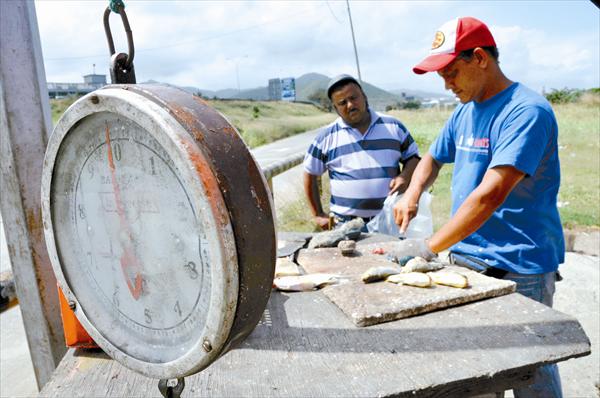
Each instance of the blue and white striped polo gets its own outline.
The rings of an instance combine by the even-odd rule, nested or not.
[[[396,118],[378,113],[369,109],[372,121],[364,135],[344,122],[341,117],[321,130],[309,148],[303,162],[304,170],[311,175],[322,175],[327,169],[331,183],[331,196],[330,211],[340,215],[350,215],[364,217],[374,216],[381,210],[384,201],[389,192],[389,182],[399,174],[399,162],[405,163],[409,158],[419,155],[417,145],[404,125]]]

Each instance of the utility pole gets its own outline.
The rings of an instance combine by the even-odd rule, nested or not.
[[[359,61],[355,37],[352,20],[350,7],[349,2],[350,1],[346,0],[349,19],[352,36],[352,38],[354,50],[359,82],[362,83],[361,73],[360,70]]]
[[[239,72],[238,61],[235,61],[236,77],[237,84],[238,94],[241,92],[240,85],[239,76]]]
[[[233,61],[235,66],[236,75],[236,79],[237,87],[238,94],[241,93],[240,81],[239,76],[239,63],[240,59],[244,58],[248,58],[248,55],[244,55],[240,57],[231,58],[227,58],[227,60]]]

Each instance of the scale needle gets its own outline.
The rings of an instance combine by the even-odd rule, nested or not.
[[[142,268],[139,260],[135,253],[133,246],[133,240],[131,230],[125,214],[125,209],[122,202],[120,189],[116,177],[116,170],[113,155],[108,122],[106,122],[106,141],[108,152],[108,161],[116,204],[116,209],[119,217],[120,229],[119,233],[123,251],[120,260],[121,265],[126,281],[128,287],[135,301],[140,297],[142,289],[142,279],[141,272]]]

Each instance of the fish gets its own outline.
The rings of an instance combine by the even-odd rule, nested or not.
[[[402,273],[389,276],[386,280],[388,282],[404,285],[408,285],[418,287],[430,287],[432,284],[432,279],[428,274],[419,272],[410,272],[408,273]]]
[[[414,258],[414,256],[402,256],[398,257],[397,254],[392,252],[386,256],[387,259],[400,265],[400,266],[404,266],[408,263],[407,262]]]
[[[444,267],[442,263],[436,262],[429,262],[421,257],[415,257],[408,261],[404,267],[402,267],[402,273],[417,272],[428,272],[440,270]]]
[[[413,256],[405,256],[398,258],[397,261],[400,266],[405,266],[408,262],[414,258]]]
[[[379,266],[375,267],[371,267],[361,275],[361,278],[364,283],[370,283],[386,279],[388,277],[391,275],[397,274],[401,272],[401,269],[397,267],[385,266]]]
[[[317,289],[327,285],[334,284],[340,282],[340,276],[332,274],[320,273],[313,273],[315,274],[310,274],[295,276],[285,276],[273,279],[273,284],[276,289],[283,291],[293,291],[297,292],[302,291],[309,291]]]
[[[345,223],[338,228],[330,231],[321,232],[313,236],[308,245],[309,249],[328,247],[335,247],[341,240],[354,240],[358,239],[365,224],[362,218],[359,217]]]
[[[296,263],[287,257],[280,257],[282,258],[277,258],[276,262],[275,271],[275,278],[286,276],[296,276],[301,275],[300,269]]]
[[[468,285],[468,278],[460,273],[449,271],[441,271],[435,272],[428,273],[434,283],[458,288],[466,288]]]

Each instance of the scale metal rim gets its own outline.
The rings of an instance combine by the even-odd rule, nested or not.
[[[164,379],[186,376],[197,372],[208,366],[221,355],[234,323],[239,285],[236,246],[230,218],[217,180],[211,170],[210,163],[187,131],[171,113],[144,95],[119,87],[109,87],[87,94],[70,106],[57,124],[48,143],[42,176],[42,216],[49,256],[59,285],[68,301],[74,304],[74,312],[88,333],[108,355],[127,367],[149,377]],[[211,298],[204,331],[191,349],[178,359],[164,363],[152,363],[134,358],[115,346],[101,334],[87,317],[64,275],[55,240],[50,198],[54,167],[63,140],[75,125],[85,117],[101,111],[108,111],[133,120],[157,140],[177,165],[194,199],[210,195],[215,229],[219,251],[224,257],[220,263],[219,272],[213,272],[211,288]]]

